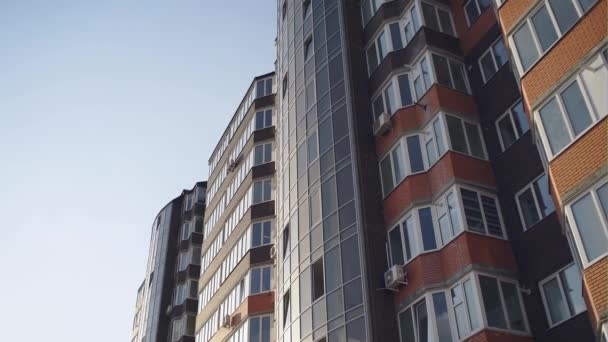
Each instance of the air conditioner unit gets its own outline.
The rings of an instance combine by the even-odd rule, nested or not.
[[[400,286],[398,285],[407,285],[406,273],[404,270],[402,265],[393,265],[389,270],[385,272],[384,276],[385,284],[385,288],[394,290]]]
[[[225,315],[222,322],[222,327],[226,328],[230,328],[231,326],[231,316],[229,315]]]
[[[375,136],[379,136],[383,135],[391,129],[391,121],[389,116],[385,113],[381,113],[374,121],[373,128],[374,134]]]
[[[269,253],[270,259],[274,260],[276,257],[276,248],[273,244],[273,246],[271,246]]]

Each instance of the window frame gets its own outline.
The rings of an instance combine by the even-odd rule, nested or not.
[[[543,172],[522,188],[516,192],[515,196],[514,196],[521,224],[524,232],[530,230],[547,217],[553,213],[556,210],[554,202],[553,205],[553,211],[546,215],[543,215],[536,192],[534,189],[534,185],[544,176],[547,177],[548,186],[550,191],[549,175]],[[527,226],[523,213],[520,201],[520,196],[528,190],[531,192],[533,197],[536,211],[539,218],[536,222],[533,223],[529,226]],[[550,199],[553,201],[553,198]]]
[[[251,204],[253,205],[272,201],[273,199],[272,178],[268,178],[264,179],[257,180],[251,184]],[[259,201],[255,201],[255,188],[256,184],[260,184],[261,183],[262,185],[262,199]],[[265,182],[270,182],[270,191],[268,197],[268,199],[265,199],[264,186]]]
[[[265,265],[261,266],[252,267],[249,271],[249,287],[247,292],[249,297],[250,296],[264,293],[273,292],[272,265]],[[260,292],[253,292],[253,272],[258,270],[259,274],[259,286]],[[269,275],[269,285],[267,290],[264,289],[264,270],[268,269]]]
[[[388,197],[398,186],[410,176],[426,172],[430,169],[428,157],[425,150],[426,142],[424,134],[420,132],[400,136],[397,140],[378,162],[378,168],[380,176],[381,186],[383,197],[384,198]],[[411,161],[407,138],[417,136],[419,140],[420,149],[423,166],[422,170],[414,172],[412,172]],[[382,162],[386,160],[386,158],[390,158],[391,172],[393,182],[393,186],[391,190],[384,194],[384,178],[382,175]],[[395,173],[395,163],[393,157],[393,153],[397,148],[401,148],[401,153],[400,155],[403,161],[403,178],[398,180]]]
[[[500,37],[493,42],[492,42],[489,48],[479,57],[477,61],[480,72],[482,77],[483,85],[487,84],[487,82],[491,80],[499,71],[502,67],[508,63],[508,61],[501,65],[500,66],[494,51],[494,48],[498,43],[502,41],[502,37]],[[490,53],[495,69],[494,73],[488,77],[485,73],[483,66],[481,62],[484,57]],[[507,47],[506,47],[504,42],[502,42],[506,52],[508,53]],[[474,0],[469,0],[472,1]]]
[[[576,251],[580,260],[582,263],[582,267],[581,271],[588,268],[604,258],[608,255],[608,247],[605,252],[599,255],[594,260],[588,260],[584,246],[572,209],[572,205],[590,193],[593,201],[594,207],[599,216],[600,222],[604,226],[599,229],[603,228],[604,234],[608,237],[608,219],[602,214],[603,210],[600,203],[597,191],[601,186],[608,185],[608,178],[605,177],[596,182],[596,183],[574,198],[567,204],[564,206],[568,225],[572,234],[573,241],[576,247]]]
[[[553,322],[545,293],[544,285],[556,278],[559,286],[560,292],[566,302],[568,301],[566,292],[560,275],[566,270],[574,266],[578,268],[577,264],[573,262],[559,269],[555,272],[540,281],[538,284],[541,295],[543,306],[549,329],[553,328],[587,311],[585,302],[585,310],[578,312],[571,313],[570,310],[569,305],[565,304],[568,309],[570,316],[562,320],[557,322]],[[583,280],[581,277],[581,283]],[[579,273],[580,275],[580,268]]]
[[[497,132],[499,142],[502,152],[506,151],[509,147],[513,145],[525,134],[531,129],[529,120],[526,115],[528,129],[521,134],[517,131],[513,112],[513,108],[521,104],[525,115],[525,109],[521,98],[519,98],[502,114],[495,120],[495,125]],[[514,142],[508,145],[505,145],[499,123],[507,116],[509,117],[509,121],[516,136],[516,138]]]
[[[251,223],[251,241],[250,248],[255,248],[273,244],[272,239],[272,229],[273,221],[271,220],[262,220],[260,221],[256,221]],[[255,235],[254,229],[254,226],[259,224],[260,226],[260,244],[255,246],[253,242],[254,240],[253,236]],[[264,229],[265,224],[269,224],[270,226],[270,235],[268,240],[269,242],[268,243],[264,243]]]
[[[422,3],[433,7],[434,11],[435,18],[436,18],[440,29],[439,32],[458,38],[457,32],[455,28],[454,21],[450,8],[445,6],[440,5],[434,2],[426,1],[420,1],[421,12],[422,10]],[[450,19],[451,31],[453,34],[446,32],[446,31],[441,22],[438,11],[441,10],[448,13]],[[418,13],[421,14],[421,18],[424,26],[431,28],[428,26],[424,17],[424,13]]]
[[[273,159],[274,155],[273,150],[273,143],[271,142],[266,142],[255,145],[253,148],[253,163],[252,163],[254,167],[257,166],[266,164],[271,162],[275,159]],[[257,158],[258,148],[261,148],[262,154],[262,161],[259,163],[257,163]],[[270,149],[270,159],[266,160],[267,149]]]
[[[496,194],[481,189],[459,184],[456,187],[457,191],[456,192],[460,206],[464,230],[473,233],[504,240],[508,240],[508,236],[505,225],[500,202]],[[466,213],[461,190],[463,189],[477,193],[477,199],[481,209],[482,221],[484,228],[484,233],[479,232],[474,230],[469,227],[466,217]],[[488,230],[486,216],[482,201],[481,196],[489,197],[494,199],[502,232],[502,236],[490,234]]]
[[[475,272],[475,283],[477,292],[479,309],[481,313],[481,317],[483,320],[483,326],[489,329],[508,332],[512,334],[530,336],[530,326],[528,320],[525,304],[521,291],[521,288],[517,280],[483,272]],[[480,276],[482,276],[495,279],[497,283],[497,287],[503,313],[507,327],[507,329],[497,327],[489,326],[487,315],[484,305],[484,300],[480,282]],[[509,316],[501,283],[508,283],[514,286],[516,291],[522,315],[524,326],[524,331],[516,330],[510,328]]]
[[[511,31],[508,36],[509,46],[513,47],[511,50],[514,56],[515,63],[520,77],[521,77],[531,70],[541,59],[542,61],[544,55],[560,42],[564,35],[570,31],[586,13],[582,8],[577,0],[570,0],[574,7],[578,18],[570,28],[564,32],[562,32],[557,21],[552,7],[548,0],[543,0],[536,4],[527,12],[516,26]],[[528,25],[536,51],[538,54],[536,61],[532,62],[528,68],[524,69],[521,63],[519,52],[513,38],[514,36],[524,25]],[[555,41],[543,51],[537,31],[532,22],[532,17],[538,13],[544,5],[546,7],[552,26],[555,30],[557,37]],[[595,5],[594,3],[591,7]]]
[[[444,115],[443,120],[445,120],[444,124],[444,128],[445,134],[447,138],[448,143],[448,147],[447,149],[453,152],[463,154],[477,159],[484,160],[488,161],[488,155],[484,139],[483,132],[480,124],[474,121],[446,112]],[[451,137],[447,123],[447,116],[450,116],[459,120],[460,120],[463,131],[465,137],[465,141],[467,148],[467,153],[460,152],[454,149],[453,146]],[[480,137],[481,147],[484,155],[483,158],[476,156],[471,153],[471,146],[465,123],[467,123],[475,126]]]
[[[556,158],[565,151],[572,145],[577,142],[579,138],[586,134],[590,130],[604,117],[597,113],[590,98],[584,82],[581,76],[581,70],[577,70],[574,76],[569,77],[556,88],[547,96],[539,104],[534,111],[534,119],[541,141],[549,162]],[[553,100],[556,100],[564,125],[569,137],[570,141],[563,146],[560,150],[553,152],[539,111]],[[561,94],[575,82],[578,86],[591,119],[591,123],[578,134],[575,133],[563,100]]]

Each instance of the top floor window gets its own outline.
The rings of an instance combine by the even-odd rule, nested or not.
[[[517,61],[520,74],[524,73],[534,65],[546,51],[550,49],[556,42],[560,38],[574,25],[583,14],[589,10],[596,0],[544,0],[538,8],[531,12],[523,21],[520,27],[516,29],[511,37],[514,44],[510,44],[515,47],[513,50]]]
[[[271,77],[263,80],[258,80],[256,83],[256,98],[259,98],[272,94],[273,78]]]

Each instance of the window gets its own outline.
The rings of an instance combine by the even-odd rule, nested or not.
[[[525,133],[529,130],[528,118],[525,113],[522,102],[519,100],[496,121],[496,125],[498,133],[500,144],[503,151],[505,150],[521,137]]]
[[[284,77],[283,76],[282,87],[282,97],[284,98],[288,91],[288,84],[289,86],[288,80],[288,76],[286,73]]]
[[[376,118],[383,113],[393,115],[399,108],[407,106],[413,103],[408,74],[402,74],[388,80],[388,83],[382,91],[378,94],[376,98],[372,103],[374,118]]]
[[[184,240],[188,240],[192,231],[191,230],[191,222],[189,221],[185,221],[182,227],[182,234],[181,239]]]
[[[263,144],[255,146],[254,151],[254,166],[260,165],[266,163],[268,163],[272,161],[272,143],[265,143],[267,144]]]
[[[383,0],[365,0],[363,1],[362,2],[362,11],[363,25],[367,24],[367,23],[373,16],[377,10],[378,8],[377,2]]]
[[[272,126],[272,109],[267,109],[267,110],[256,112],[255,121],[255,130],[259,130],[268,127]]]
[[[259,98],[272,94],[272,87],[273,77],[261,80],[256,81],[256,98]]]
[[[481,56],[478,63],[480,67],[481,72],[483,81],[485,83],[508,61],[508,54],[503,42],[500,38]]]
[[[320,258],[312,264],[311,268],[312,278],[312,298],[313,302],[319,298],[324,295],[324,285],[325,287],[324,281],[323,258]]]
[[[523,227],[526,230],[551,213],[555,211],[553,200],[551,196],[548,181],[546,174],[543,174],[538,178],[523,189],[516,195],[516,199]]]
[[[380,163],[380,170],[383,193],[386,196],[408,175],[426,170],[426,163],[422,152],[419,134],[411,136],[405,137],[404,141],[400,141],[387,155]]]
[[[286,226],[283,232],[283,258],[284,260],[290,250],[290,239],[289,226]]]
[[[546,0],[538,9],[531,14],[515,32],[512,37],[515,47],[514,51],[520,72],[523,74],[562,36],[568,31],[591,6],[596,1],[592,0]]]
[[[257,247],[269,244],[271,243],[271,221],[265,221],[253,223],[252,228],[252,243],[251,247]]]
[[[483,12],[486,9],[490,6],[489,0],[469,0],[465,5],[465,14],[467,19],[468,27],[472,26]]]
[[[576,264],[571,264],[564,269],[552,275],[540,283],[540,287],[547,317],[550,326],[552,327],[586,310],[586,307],[583,296],[582,280],[580,271]]]
[[[370,75],[378,66],[390,51],[388,43],[387,35],[383,28],[380,32],[378,36],[372,43],[367,50],[368,62],[368,66]]]
[[[477,296],[475,295],[475,291],[471,278],[464,281],[451,288],[450,293],[452,310],[454,314],[456,322],[457,332],[460,339],[463,339],[481,327],[481,319],[477,307]]]
[[[263,317],[256,317],[250,318],[249,323],[249,337],[248,341],[265,342],[270,342],[271,338],[271,316],[265,316]],[[246,340],[245,336],[241,335],[241,339],[233,339],[233,342],[245,341]]]
[[[391,40],[392,48],[394,50],[402,49],[404,46],[401,35],[401,30],[400,25],[398,22],[394,23],[389,24],[389,28]]]
[[[488,196],[468,189],[461,188],[460,191],[464,208],[465,220],[469,230],[502,238],[503,236],[502,226],[498,208],[497,200],[493,197]]]
[[[487,322],[490,327],[520,331],[526,331],[526,325],[524,320],[524,316],[518,290],[516,285],[512,283],[504,281],[491,277],[479,275],[479,281],[483,302],[483,306],[486,316]]]
[[[468,93],[468,89],[466,83],[466,78],[463,65],[461,63],[436,54],[432,54],[436,74],[438,83],[465,93]]]
[[[444,139],[444,135],[443,124],[442,120],[438,117],[426,130],[424,136],[426,140],[425,145],[428,161],[429,165],[433,165],[446,151]]]
[[[271,290],[271,272],[272,266],[256,268],[251,269],[251,277],[250,294],[252,295],[264,292],[267,292]]]
[[[571,142],[584,133],[587,129],[606,115],[607,102],[605,94],[600,95],[596,88],[604,89],[608,83],[608,68],[600,55],[594,57],[590,65],[572,80],[564,85],[541,106],[537,113],[540,120],[537,120],[543,144],[548,155],[552,157],[566,148]]]
[[[399,314],[399,323],[401,330],[401,341],[416,342],[428,342],[432,335],[431,328],[432,324],[429,324],[429,322],[425,298]]]
[[[193,200],[192,194],[188,194],[184,196],[184,211],[192,210]]]
[[[253,183],[253,204],[255,204],[271,200],[271,179],[260,181]]]
[[[454,192],[450,191],[445,198],[440,201],[440,205],[438,209],[438,220],[441,239],[443,246],[453,239],[452,238],[464,230],[463,229],[460,217],[460,213],[457,201],[457,196]]]
[[[290,290],[288,289],[283,296],[283,326],[285,327],[289,321],[290,317],[290,310],[291,312],[290,305]]]
[[[184,302],[186,295],[186,291],[185,284],[178,284],[175,288],[174,305],[180,305]]]
[[[446,115],[447,130],[448,130],[452,150],[474,156],[485,160],[485,152],[481,137],[480,129],[477,125],[464,121],[461,119],[450,115]]]
[[[450,35],[455,36],[450,13],[448,9],[440,8],[425,2],[422,2],[421,5],[423,16],[426,26],[427,26],[436,31],[442,32]]]
[[[599,186],[595,187],[567,207],[568,222],[570,223],[579,254],[585,267],[604,256],[608,255],[608,182],[602,181]]]
[[[448,312],[446,297],[445,293],[441,292],[433,293],[432,295],[435,317],[435,321],[437,328],[438,338],[438,342],[449,342],[453,341]]]

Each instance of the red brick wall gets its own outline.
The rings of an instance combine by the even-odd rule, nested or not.
[[[426,172],[406,177],[384,200],[384,223],[391,226],[399,216],[412,205],[417,202],[426,201],[430,200],[432,196],[443,189],[451,180],[456,179],[468,181],[478,184],[495,187],[495,179],[490,162],[482,160],[455,152],[449,151]]]
[[[509,242],[487,236],[465,231],[440,250],[419,255],[411,261],[405,267],[409,284],[399,288],[399,292],[395,298],[395,302],[398,303],[424,286],[428,286],[445,281],[465,267],[472,264],[479,264],[511,271],[516,271],[516,265]]]
[[[585,295],[588,311],[595,330],[599,327],[599,321],[603,318],[608,320],[608,257],[601,258],[602,259],[583,271],[583,275],[585,284]]]
[[[506,332],[502,332],[491,330],[483,330],[478,333],[465,340],[467,342],[531,342],[535,340],[532,337],[526,336],[517,335]]]

